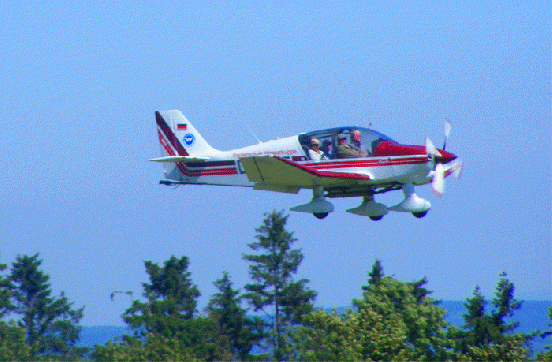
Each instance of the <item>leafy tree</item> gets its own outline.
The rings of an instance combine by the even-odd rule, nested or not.
[[[224,271],[222,279],[213,282],[219,292],[215,294],[209,302],[206,310],[208,313],[208,318],[213,322],[215,343],[223,350],[227,350],[230,357],[240,360],[243,360],[247,358],[251,349],[262,337],[262,321],[258,318],[251,319],[247,317],[246,310],[240,307],[242,297],[238,297],[239,291],[232,289],[232,285],[228,273]]]
[[[262,225],[256,229],[258,241],[247,245],[253,250],[261,253],[255,254],[244,254],[243,258],[250,263],[249,268],[250,275],[254,282],[245,286],[247,292],[242,296],[249,300],[255,311],[263,311],[272,318],[272,335],[269,341],[273,351],[275,359],[288,359],[291,355],[291,347],[289,343],[287,332],[296,324],[300,323],[301,317],[313,310],[312,303],[316,296],[316,292],[309,290],[306,286],[309,280],[305,279],[294,281],[293,274],[297,273],[298,268],[303,259],[303,255],[300,249],[291,249],[292,244],[297,240],[292,233],[284,229],[289,215],[274,211],[266,214]]]
[[[209,332],[211,328],[207,319],[203,318],[193,318],[195,319],[184,320],[179,322],[180,325],[177,331],[169,333],[151,333],[141,339],[134,336],[124,336],[122,342],[116,343],[110,341],[104,346],[96,345],[90,356],[94,361],[163,361],[228,360],[227,356],[215,354],[216,350],[209,339]]]
[[[369,275],[368,285],[363,287],[363,299],[353,300],[353,304],[360,310],[365,307],[373,309],[382,316],[397,314],[406,326],[406,341],[415,351],[411,358],[442,359],[447,358],[447,344],[446,331],[448,324],[444,319],[446,311],[438,306],[439,302],[429,297],[431,293],[423,286],[428,283],[426,277],[413,282],[404,282],[384,276],[383,269],[380,261],[376,260]]]
[[[51,296],[52,292],[49,281],[49,276],[43,273],[39,268],[43,260],[38,259],[39,253],[32,256],[18,256],[17,261],[13,263],[10,277],[13,287],[14,311],[23,317],[20,325],[26,329],[26,342],[33,347],[33,356],[50,354],[61,355],[66,358],[82,356],[86,349],[75,347],[81,328],[78,324],[83,315],[83,308],[77,309],[72,309],[72,305],[62,292],[59,298]]]
[[[192,284],[191,273],[187,271],[189,264],[188,258],[184,256],[180,260],[173,256],[165,262],[163,268],[150,261],[145,261],[145,268],[151,283],[143,283],[145,302],[135,300],[132,305],[123,315],[123,320],[131,327],[140,331],[143,336],[149,333],[157,333],[170,335],[176,333],[182,325],[179,322],[193,319],[194,315],[197,311],[197,298],[201,295],[196,285]]]
[[[32,360],[31,347],[26,342],[26,332],[24,328],[14,325],[13,323],[9,324],[4,322],[0,322],[0,361],[28,361]]]
[[[357,312],[350,310],[341,315],[335,311],[331,313],[321,310],[315,311],[303,316],[303,325],[291,333],[296,347],[299,360],[308,361],[321,361],[364,360],[379,361],[402,360],[413,360],[414,353],[406,341],[407,328],[400,316],[391,310],[385,316],[380,314],[368,305],[364,306]],[[393,308],[389,303],[384,303],[383,307]]]
[[[303,317],[303,324],[294,335],[294,340],[298,347],[300,359],[309,360],[442,360],[453,357],[447,348],[445,310],[436,306],[436,302],[427,296],[430,292],[422,286],[427,282],[425,278],[414,282],[403,282],[384,276],[381,262],[376,260],[369,275],[368,285],[363,286],[363,298],[353,300],[356,311],[350,310],[340,316],[335,312],[330,314],[320,310]]]

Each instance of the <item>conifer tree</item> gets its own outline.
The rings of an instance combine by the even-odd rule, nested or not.
[[[291,353],[288,332],[294,324],[300,323],[302,316],[312,311],[313,307],[312,303],[316,296],[316,292],[307,289],[308,279],[294,280],[293,275],[297,273],[298,268],[303,259],[303,255],[300,249],[291,249],[292,244],[297,240],[285,227],[288,217],[282,212],[274,211],[266,214],[262,225],[256,229],[257,233],[256,237],[258,241],[247,245],[258,254],[244,254],[243,258],[250,263],[249,267],[250,275],[254,282],[245,286],[247,292],[242,296],[249,300],[255,311],[263,311],[272,318],[272,336],[270,343],[274,354],[274,358],[278,360],[289,358]]]
[[[180,320],[191,320],[197,311],[197,298],[201,295],[196,285],[192,284],[191,273],[187,271],[189,264],[188,258],[184,256],[178,260],[174,255],[161,267],[150,261],[145,261],[145,268],[151,283],[143,283],[145,302],[135,300],[132,305],[123,315],[123,319],[131,328],[141,329],[143,334],[154,333],[168,333],[175,332],[175,323]]]
[[[245,360],[254,344],[262,337],[260,329],[262,329],[262,323],[258,318],[252,319],[248,318],[246,314],[246,310],[240,307],[242,297],[238,295],[240,291],[232,289],[232,283],[227,272],[224,272],[222,278],[215,281],[214,284],[219,292],[213,295],[206,309],[209,318],[213,323],[215,337],[219,340],[219,344],[227,344],[232,358],[240,360]]]
[[[11,295],[11,290],[13,289],[13,285],[11,283],[9,278],[4,276],[0,275],[0,320],[13,308],[10,301]],[[7,264],[0,263],[0,273],[7,269]]]
[[[84,307],[75,310],[62,291],[59,298],[51,296],[52,292],[49,281],[49,276],[43,273],[39,268],[43,260],[38,259],[39,253],[32,256],[19,256],[12,266],[10,279],[13,285],[14,312],[22,316],[21,324],[26,330],[26,341],[33,349],[33,355],[38,356],[48,354],[61,355],[65,357],[77,357],[85,353],[84,349],[75,347],[81,328],[78,324],[83,315]]]
[[[465,322],[463,331],[452,329],[449,337],[456,341],[455,349],[461,354],[473,359],[483,358],[488,359],[510,360],[525,359],[528,353],[524,346],[530,341],[532,335],[510,333],[517,327],[518,322],[514,321],[507,323],[506,318],[512,317],[515,310],[521,308],[521,302],[514,299],[514,285],[506,277],[506,273],[502,273],[496,289],[495,296],[491,304],[492,310],[489,314],[486,309],[489,303],[482,294],[478,286],[474,290],[472,298],[468,298],[464,304],[467,313],[462,316]]]
[[[369,277],[368,281],[368,285],[364,286],[360,286],[363,291],[368,291],[370,286],[378,284],[384,276],[383,267],[380,260],[378,259],[377,258],[372,266],[372,270],[368,273]]]

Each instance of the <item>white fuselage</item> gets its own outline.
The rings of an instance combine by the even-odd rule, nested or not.
[[[180,163],[174,171],[165,175],[168,179],[183,183],[253,187],[255,183],[249,181],[240,163],[241,158],[260,156],[275,156],[293,161],[319,171],[324,171],[360,174],[371,178],[363,183],[369,186],[395,182],[400,183],[409,182],[415,184],[422,184],[431,181],[426,177],[431,170],[431,166],[426,155],[393,156],[352,158],[344,159],[332,159],[316,161],[309,160],[307,151],[301,147],[297,136],[292,136],[228,151],[217,151],[210,154],[208,161]]]

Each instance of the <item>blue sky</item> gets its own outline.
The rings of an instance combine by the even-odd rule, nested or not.
[[[263,141],[322,128],[371,122],[375,129],[405,144],[422,144],[425,135],[441,145],[443,119],[449,117],[454,125],[447,147],[465,162],[461,180],[448,179],[445,198],[434,197],[428,185],[416,190],[434,206],[423,220],[393,212],[378,222],[344,212],[361,201],[354,199],[332,200],[337,210],[322,222],[307,214],[291,213],[288,224],[305,256],[298,276],[310,279],[310,287],[318,292],[317,306],[346,306],[358,296],[376,257],[382,260],[385,272],[407,282],[427,276],[434,298],[464,301],[478,284],[486,297],[491,299],[501,271],[515,283],[517,299],[552,299],[551,94],[551,5],[549,1],[513,2],[494,1],[468,2],[264,2],[64,2],[26,3],[6,1],[0,3],[0,114],[3,121],[0,130],[0,262],[12,264],[18,254],[40,254],[55,293],[63,290],[76,307],[85,306],[84,325],[122,324],[120,316],[131,303],[128,296],[109,297],[113,290],[132,290],[137,299],[145,282],[144,259],[162,263],[173,255],[190,257],[192,278],[202,293],[198,306],[203,309],[215,289],[211,283],[228,271],[237,289],[249,281],[248,264],[241,259],[267,211],[286,209],[309,201],[309,191],[288,195],[237,188],[185,186],[174,189],[158,185],[162,166],[146,161],[160,155],[154,119],[155,110],[180,109],[215,149],[228,150],[257,142],[248,129]],[[394,192],[377,198],[388,205],[401,201],[402,193]]]

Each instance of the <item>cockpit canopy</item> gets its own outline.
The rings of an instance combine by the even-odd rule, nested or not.
[[[361,136],[360,149],[369,156],[373,153],[379,144],[384,141],[396,142],[389,137],[376,131],[366,128],[354,126],[349,127],[340,127],[323,130],[314,131],[305,133],[299,135],[299,141],[303,147],[309,148],[311,139],[315,138],[320,141],[321,149],[329,158],[333,158],[333,150],[335,150],[338,143],[337,136],[339,134],[345,134],[348,143],[352,143],[351,132],[355,130],[359,131]]]

